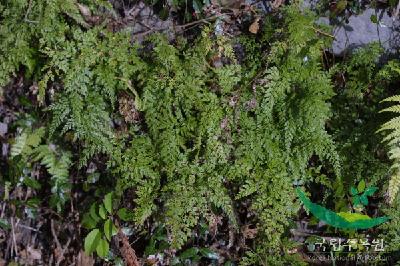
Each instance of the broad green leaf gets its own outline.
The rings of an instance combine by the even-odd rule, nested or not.
[[[111,219],[108,219],[104,224],[104,233],[106,237],[109,241],[111,241],[111,237],[117,234],[117,229],[113,223]]]
[[[85,213],[83,216],[81,223],[84,228],[88,229],[92,229],[96,227],[97,223],[91,216],[89,213]]]
[[[357,195],[358,193],[357,189],[355,187],[351,187],[350,190],[350,194],[353,196]]]
[[[96,248],[96,251],[99,257],[103,258],[107,256],[109,252],[109,244],[106,240],[102,239],[100,239],[98,244]]]
[[[343,194],[344,191],[343,184],[339,184],[337,187],[335,192],[337,192],[335,194],[339,196]]]
[[[106,212],[105,208],[103,204],[102,203],[99,207],[99,215],[102,219],[106,219]]]
[[[365,189],[364,194],[367,196],[371,196],[379,189],[376,187],[369,187]]]
[[[85,254],[90,255],[97,247],[99,243],[101,235],[99,229],[93,229],[86,237],[84,243]]]
[[[369,216],[361,214],[355,213],[347,213],[343,212],[339,213],[336,213],[320,205],[313,203],[300,188],[297,188],[296,191],[305,208],[307,209],[315,216],[319,219],[334,227],[348,229],[367,229],[381,224],[389,220],[389,217],[379,217],[371,219]]]
[[[366,206],[368,205],[368,199],[366,195],[364,193],[362,196],[361,194],[360,200],[363,205]]]
[[[112,195],[113,193],[111,192],[107,194],[104,199],[103,202],[106,209],[111,215],[112,213]]]
[[[125,208],[122,208],[118,210],[118,214],[117,212],[119,218],[124,221],[129,222],[127,221],[132,221],[134,217],[134,213],[131,211]]]
[[[97,208],[96,203],[93,203],[91,206],[90,210],[90,214],[92,218],[95,222],[97,222],[101,219],[100,218],[97,214],[97,210],[96,210]]]
[[[353,199],[353,204],[354,206],[361,205],[360,198],[360,196],[354,196]]]
[[[364,179],[360,181],[357,187],[358,192],[360,193],[364,192],[366,185],[365,181]]]
[[[199,250],[197,249],[199,248],[193,247],[191,248],[190,248],[182,252],[179,256],[182,260],[190,259],[194,258],[197,254]]]
[[[353,222],[359,220],[368,220],[372,218],[367,215],[366,215],[358,213],[353,213],[339,212],[337,214],[346,220],[350,222]]]

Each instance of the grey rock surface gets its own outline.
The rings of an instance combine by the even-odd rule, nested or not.
[[[321,23],[328,24],[334,27],[333,32],[335,39],[332,46],[332,50],[335,55],[342,55],[350,52],[357,48],[362,47],[374,42],[379,42],[385,49],[388,54],[396,53],[400,45],[399,23],[391,17],[388,14],[385,10],[375,10],[370,8],[358,15],[354,15],[349,18],[348,23],[338,23],[338,21],[330,20],[327,18],[320,18],[319,22]],[[371,16],[376,16],[378,23],[371,22]]]
[[[8,124],[0,122],[0,136],[2,137],[6,136],[4,135],[7,134],[8,130]]]

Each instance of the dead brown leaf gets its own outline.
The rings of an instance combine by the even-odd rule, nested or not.
[[[250,32],[254,34],[257,34],[260,28],[259,22],[260,18],[256,18],[254,22],[250,25],[249,29],[249,33]]]
[[[134,98],[127,94],[124,94],[119,97],[118,102],[119,100],[119,110],[120,114],[124,117],[125,122],[130,123],[134,123],[139,121],[140,119],[140,114],[137,109],[136,107]]]

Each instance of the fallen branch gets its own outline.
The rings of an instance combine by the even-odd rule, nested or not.
[[[134,249],[131,247],[128,239],[125,235],[120,229],[117,236],[120,242],[122,242],[121,253],[124,260],[127,266],[138,266],[140,265]]]

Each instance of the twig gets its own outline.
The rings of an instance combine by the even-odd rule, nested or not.
[[[14,219],[13,217],[9,218],[11,219],[11,223],[12,237],[12,245],[14,249],[15,255],[16,257],[18,254],[18,250],[16,240],[14,226]],[[11,251],[12,253],[12,249],[11,247]]]
[[[313,27],[312,28],[313,30],[318,33],[327,37],[329,37],[335,39],[335,36],[332,35],[328,33],[324,32],[317,28]]]
[[[60,264],[64,259],[65,258],[64,255],[66,251],[69,246],[71,239],[68,239],[68,240],[64,248],[62,248],[62,246],[58,239],[57,235],[54,228],[54,222],[55,221],[51,220],[51,230],[52,234],[57,246],[57,248],[60,252],[57,257],[56,260],[56,266],[60,265]]]
[[[38,21],[33,21],[28,19],[28,16],[31,10],[32,6],[32,0],[30,0],[28,4],[28,8],[26,14],[25,12],[24,20],[25,22],[32,23],[38,23]]]
[[[61,250],[61,245],[59,241],[56,233],[54,227],[54,222],[52,218],[51,221],[51,230],[52,234],[57,246],[57,248],[60,248]]]
[[[400,0],[396,7],[395,11],[393,15],[393,21],[395,21],[395,20],[399,14],[400,10]]]
[[[32,231],[39,232],[39,230],[32,227],[21,224],[18,224],[18,227],[24,228]]]

